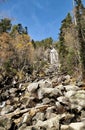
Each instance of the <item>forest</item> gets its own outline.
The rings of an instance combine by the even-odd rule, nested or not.
[[[77,79],[76,75],[79,75],[81,78],[81,80],[84,80],[85,74],[85,10],[84,5],[83,5],[81,0],[75,0],[75,6],[73,12],[74,15],[72,17],[70,13],[67,14],[66,18],[62,20],[60,30],[59,36],[59,40],[54,42],[52,38],[51,37],[44,39],[40,41],[35,41],[29,36],[27,27],[22,27],[24,26],[20,23],[16,25],[12,25],[12,23],[10,19],[9,18],[5,18],[0,20],[0,73],[0,85],[1,83],[3,87],[3,85],[4,80],[8,85],[8,80],[9,78],[12,82],[14,75],[16,78],[16,75],[19,79],[23,79],[26,74],[31,74],[32,76],[35,70],[37,74],[44,70],[45,65],[48,65],[49,61],[49,56],[46,54],[50,47],[53,46],[58,50],[59,56],[60,68],[61,73],[66,74],[68,74],[76,77]]]

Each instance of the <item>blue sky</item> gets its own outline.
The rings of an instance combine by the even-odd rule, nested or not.
[[[72,0],[5,0],[5,2],[1,2],[0,5],[0,18],[8,17],[12,19],[12,23],[15,24],[21,23],[23,26],[27,26],[28,28],[28,32],[32,39],[36,40],[40,40],[44,39],[48,37],[52,37],[55,41],[56,40],[58,39],[59,29],[61,25],[61,21],[65,18],[68,12],[72,13]],[[3,0],[0,0],[1,1]]]

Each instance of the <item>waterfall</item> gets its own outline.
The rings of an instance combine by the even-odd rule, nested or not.
[[[59,61],[58,54],[57,49],[56,51],[53,47],[50,51],[50,62],[53,66],[54,65],[58,66],[59,65]]]

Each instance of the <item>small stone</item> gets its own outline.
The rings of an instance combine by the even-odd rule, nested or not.
[[[14,92],[18,89],[14,88],[12,88],[8,91],[11,93],[16,93]]]
[[[28,92],[34,92],[38,87],[38,83],[34,82],[36,83],[32,83],[28,85],[30,86],[27,87]]]
[[[10,105],[11,104],[10,100],[7,100],[6,103],[6,105]]]
[[[41,101],[43,101],[43,104],[47,104],[50,103],[50,99],[49,98],[45,98]]]
[[[32,117],[27,113],[23,115],[23,119],[22,123],[25,123],[30,126],[31,124],[32,126]]]
[[[70,130],[69,127],[69,125],[61,125],[61,130]]]
[[[52,82],[49,80],[43,80],[45,81],[42,80],[38,82],[40,88],[45,88],[43,87],[48,88],[52,87]]]
[[[14,99],[14,102],[19,102],[19,98],[18,97],[14,97],[13,101]]]
[[[61,114],[65,112],[65,107],[58,102],[54,103],[56,104],[56,110],[58,114]]]
[[[85,111],[83,109],[81,112],[81,118],[80,116],[81,120],[85,120]]]
[[[78,87],[82,87],[85,86],[85,83],[82,81],[77,81],[76,84]]]
[[[32,122],[34,126],[37,122],[37,121],[42,120],[40,121],[44,121],[45,117],[44,113],[40,112],[36,113],[36,115],[32,118]]]
[[[60,102],[60,103],[68,105],[69,101],[69,98],[68,98],[64,96],[61,96],[56,99]]]
[[[6,104],[6,102],[4,100],[1,104],[0,102],[0,108],[3,108]]]
[[[46,111],[46,119],[50,119],[56,116],[56,115],[57,114],[53,113],[56,109],[56,107],[54,106],[52,107],[48,107]]]
[[[23,125],[19,127],[18,130],[26,130],[26,124],[24,123],[25,124],[21,124]],[[30,130],[32,129],[27,129]]]

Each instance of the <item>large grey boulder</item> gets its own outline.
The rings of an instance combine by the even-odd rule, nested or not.
[[[35,125],[39,120],[44,121],[45,117],[44,113],[43,112],[40,112],[36,113],[36,114],[32,119],[32,124]]]
[[[65,85],[67,86],[62,86],[64,87],[66,91],[73,90],[74,91],[78,91],[80,88],[78,86],[72,85]]]
[[[48,88],[52,87],[52,81],[48,79],[49,80],[40,80],[38,83],[40,88],[45,88],[43,87]]]
[[[85,130],[85,122],[75,122],[77,123],[72,123],[69,125],[69,129],[72,130]]]
[[[47,88],[43,87],[45,88],[40,88],[38,91],[38,95],[39,99],[42,99],[44,97],[55,97],[56,98],[60,96],[61,94],[62,96],[62,93],[59,89],[55,88]]]
[[[77,111],[80,111],[85,108],[85,91],[83,90],[78,90],[80,91],[76,91],[76,93],[72,95],[69,99],[71,103],[71,108],[74,109],[75,108],[79,110]]]
[[[11,128],[12,123],[11,119],[7,118],[3,116],[1,116],[0,119],[0,130],[8,130]],[[1,128],[2,128],[3,129],[1,129]]]
[[[58,101],[63,104],[68,105],[69,105],[69,98],[64,96],[61,96],[57,98]]]
[[[85,90],[79,90],[76,94],[75,96],[76,98],[85,99]]]
[[[51,94],[53,90],[54,92],[54,89],[52,88],[40,88],[38,91],[38,98],[40,99],[44,99],[42,98],[46,95],[50,96],[48,95]]]
[[[48,120],[44,121],[38,121],[36,125],[36,126],[41,127],[45,127],[46,129],[47,130],[54,128],[56,128],[56,130],[59,130],[59,120],[60,116],[55,116],[57,117],[54,117]]]
[[[64,92],[65,97],[68,97],[69,98],[75,95],[76,93],[76,91],[72,90],[67,91],[65,94]]]
[[[13,111],[14,110],[13,106],[8,105],[4,107],[3,107],[1,111],[1,115],[3,115]]]

